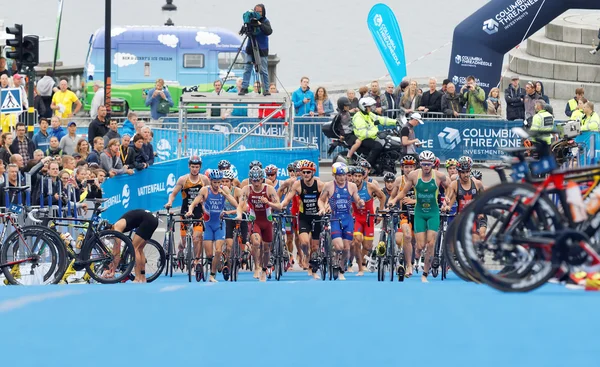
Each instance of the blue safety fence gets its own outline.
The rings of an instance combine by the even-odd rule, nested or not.
[[[119,219],[124,212],[135,209],[144,209],[152,211],[160,210],[167,201],[168,197],[172,192],[179,177],[189,172],[188,167],[188,158],[181,158],[156,164],[132,176],[122,175],[107,180],[102,186],[104,197],[109,199],[104,205],[108,208],[103,214],[103,218],[113,222]],[[210,168],[216,168],[219,161],[225,159],[230,161],[236,168],[240,179],[247,177],[250,162],[255,159],[262,162],[264,167],[268,164],[274,164],[279,168],[278,179],[285,179],[289,177],[287,173],[287,166],[290,162],[301,159],[309,159],[317,162],[319,153],[316,148],[282,149],[256,149],[202,154],[202,172]],[[180,194],[173,206],[181,206]]]

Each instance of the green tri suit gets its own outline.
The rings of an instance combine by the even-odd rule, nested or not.
[[[414,211],[414,233],[420,233],[428,231],[438,231],[440,226],[440,210],[438,204],[438,188],[434,171],[432,171],[432,176],[430,180],[426,182],[421,179],[422,171],[419,171],[418,180],[415,189],[415,193],[416,201]]]

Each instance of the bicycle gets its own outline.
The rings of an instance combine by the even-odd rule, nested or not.
[[[398,274],[398,281],[404,281],[404,267],[400,259],[403,259],[402,250],[398,250],[396,242],[395,235],[398,229],[400,221],[400,214],[408,211],[402,210],[396,207],[386,209],[380,211],[378,207],[375,214],[367,213],[367,226],[370,226],[370,217],[382,218],[381,237],[378,245],[376,249],[378,276],[378,281],[385,281],[385,273],[388,268],[390,272],[390,281],[394,282],[394,273],[397,271],[395,263],[399,263]]]
[[[272,263],[274,268],[276,281],[279,281],[283,273],[287,271],[290,257],[286,246],[284,222],[287,219],[293,220],[297,218],[297,216],[285,214],[286,213],[277,213],[273,215],[274,222],[273,231],[273,240]]]
[[[175,219],[171,218],[171,224],[182,223],[186,228],[186,234],[182,240],[184,243],[184,249],[181,254],[182,256],[178,255],[178,266],[183,271],[187,270],[188,276],[188,282],[192,282],[192,271],[193,271],[197,282],[206,281],[208,274],[203,270],[204,265],[203,262],[204,257],[199,258],[195,258],[194,252],[193,237],[194,225],[204,222],[200,219]],[[197,263],[196,266],[193,266],[193,260],[202,260]],[[171,239],[171,248],[173,247],[172,238]],[[167,216],[171,214],[167,212]]]
[[[227,218],[227,217],[223,219],[226,221],[234,221],[233,240],[232,247],[230,251],[229,262],[230,269],[229,280],[232,282],[237,282],[239,269],[242,267],[242,261],[243,253],[241,249],[246,239],[243,239],[242,236],[241,225],[246,225],[242,223],[251,223],[253,226],[253,221],[242,219],[238,220],[234,218]]]
[[[441,280],[443,281],[447,278],[447,274],[448,266],[446,256],[444,256],[444,241],[448,228],[448,224],[449,218],[454,218],[457,214],[440,213],[440,230],[436,239],[434,254],[432,261],[431,270],[432,275],[435,279],[439,274],[439,269],[441,266]]]
[[[146,259],[145,273],[146,275],[146,281],[150,283],[157,279],[161,274],[166,265],[166,256],[165,251],[161,245],[156,241],[152,239],[147,239],[144,248],[144,255]],[[133,272],[130,275],[129,279],[133,281],[135,280],[135,276]],[[135,230],[129,233],[129,238],[132,238],[135,233]],[[159,217],[158,212],[154,216]]]
[[[332,250],[331,233],[331,215],[325,215],[319,219],[314,219],[312,222],[312,230],[314,231],[316,223],[321,223],[322,225],[321,233],[319,237],[319,248],[317,252],[312,252],[314,257],[311,261],[313,268],[313,273],[316,273],[319,269],[321,272],[321,278],[324,282],[327,276],[327,272],[329,269],[329,280],[337,280],[341,269],[341,253],[338,253],[334,256],[331,255]],[[338,221],[342,226],[341,219],[333,219]]]
[[[174,218],[177,214],[168,210],[164,213],[158,210],[156,213],[157,218],[166,217],[167,219],[165,236],[164,238],[162,247],[165,254],[165,276],[173,277],[173,270],[179,267],[179,260],[175,252],[174,241],[174,229],[175,225]],[[183,259],[181,262],[181,266],[183,266]]]
[[[111,230],[98,230],[101,220],[100,215],[107,209],[100,206],[108,199],[93,199],[94,207],[91,219],[67,217],[51,217],[49,208],[32,209],[27,216],[33,223],[41,223],[44,227],[54,228],[58,226],[67,226],[74,228],[84,229],[85,233],[80,244],[76,244],[76,249],[60,240],[68,255],[69,263],[63,279],[66,283],[67,276],[77,271],[86,270],[86,274],[99,283],[108,284],[120,283],[128,278],[133,269],[135,256],[132,242],[130,238],[119,232]],[[43,219],[36,218],[34,214],[41,214]]]

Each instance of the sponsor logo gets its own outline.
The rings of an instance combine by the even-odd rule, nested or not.
[[[499,24],[493,19],[489,19],[483,22],[483,31],[490,35],[497,33]]]
[[[461,66],[471,67],[482,66],[488,67],[492,67],[492,62],[487,61],[480,57],[456,55],[454,59],[455,63]]]
[[[373,18],[373,22],[375,26],[379,27],[381,26],[383,22],[382,17],[380,14],[376,14]]]
[[[455,149],[457,145],[461,142],[460,132],[457,130],[452,128],[446,127],[443,131],[438,134],[438,138],[441,148],[450,150]]]
[[[173,191],[176,184],[176,178],[174,174],[172,173],[171,172],[168,176],[166,184],[166,189],[167,195],[170,195]]]
[[[122,195],[122,204],[124,208],[128,208],[130,199],[130,189],[128,184],[126,184],[123,186]]]
[[[456,64],[460,64],[461,62],[461,56],[457,54],[454,59]]]
[[[160,139],[157,145],[157,153],[159,157],[163,160],[167,160],[170,159],[171,153],[171,145],[169,141],[165,139]]]

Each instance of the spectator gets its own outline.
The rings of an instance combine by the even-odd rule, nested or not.
[[[397,116],[400,103],[400,98],[394,91],[394,84],[391,82],[386,82],[386,90],[381,98],[381,102],[382,110],[385,116],[395,119]]]
[[[581,127],[581,131],[587,131],[600,132],[600,116],[594,110],[594,104],[589,101],[584,104],[583,110],[585,115],[582,120]]]
[[[88,174],[88,178],[85,184],[87,186],[85,190],[87,193],[85,200],[89,200],[102,198],[102,191],[100,187],[100,184],[97,177],[97,171],[92,171],[90,170]]]
[[[401,106],[403,110],[402,113],[408,115],[416,111],[420,104],[421,96],[418,95],[418,86],[416,80],[410,80],[408,88],[401,99]]]
[[[541,99],[543,99],[548,107],[549,103],[550,104],[549,96],[545,95],[544,85],[541,81],[537,81],[535,84],[536,88],[536,93],[540,95]]]
[[[97,179],[100,186],[104,183],[106,179],[107,173],[104,169],[100,168],[98,168],[95,173],[96,173]]]
[[[248,113],[247,104],[234,104],[233,107],[234,107],[231,112],[231,116],[236,117],[247,117]],[[243,78],[237,78],[236,81],[236,86],[229,89],[227,93],[238,93],[242,88]]]
[[[349,111],[352,116],[357,112],[359,111],[358,104],[358,99],[356,96],[356,92],[352,89],[348,89],[347,92],[347,96],[350,102],[350,109]]]
[[[10,76],[8,76],[5,74],[0,74],[0,89],[13,87],[11,85],[11,81]]]
[[[571,117],[573,111],[577,108],[578,104],[578,100],[584,97],[585,93],[585,92],[584,88],[576,88],[575,92],[576,96],[572,99],[567,102],[565,109],[565,114],[569,117]]]
[[[442,112],[441,107],[441,102],[443,93],[437,90],[437,79],[431,77],[429,80],[429,90],[422,94],[421,100],[419,104],[418,110],[424,113],[435,112]]]
[[[358,91],[360,96],[359,99],[361,99],[365,97],[369,92],[369,87],[365,86],[361,86]],[[358,102],[357,105],[358,107]]]
[[[77,97],[72,91],[68,90],[68,82],[64,79],[60,81],[59,86],[60,90],[55,93],[52,98],[51,109],[55,111],[55,115],[61,118],[68,118],[72,117],[80,111],[82,104]],[[72,110],[73,103],[76,105],[74,113]]]
[[[0,76],[3,75],[7,75],[5,76],[10,77],[11,75],[10,71],[7,69],[7,65],[6,58],[2,56],[0,56]]]
[[[456,86],[451,82],[447,84],[446,91],[442,97],[441,104],[442,111],[446,116],[454,118],[458,118],[463,104],[461,96],[456,92]]]
[[[404,78],[398,87],[395,92],[399,97],[401,99],[402,99],[406,91],[409,86],[410,82]]]
[[[511,79],[511,85],[509,85],[505,91],[505,100],[507,104],[507,109],[506,114],[507,120],[525,120],[525,111],[524,102],[525,90],[519,86],[519,77],[514,75]]]
[[[14,88],[18,88],[20,91],[20,96],[23,110],[25,111],[28,109],[29,105],[27,97],[27,93],[23,82],[23,78],[20,74],[16,73],[13,76],[13,80]]]
[[[381,97],[381,92],[380,88],[379,83],[377,80],[373,80],[370,85],[370,89],[368,95],[376,101],[376,105],[374,109],[373,108],[373,112],[379,115],[383,113]]]
[[[259,50],[260,61],[259,70],[262,81],[262,85],[267,86],[269,85],[268,65],[269,43],[269,37],[272,33],[272,30],[270,22],[266,17],[266,10],[263,4],[257,4],[254,8],[254,12],[258,13],[261,15],[260,19],[253,21],[254,32],[249,38],[255,40]],[[246,63],[244,71],[242,87],[238,94],[243,95],[247,94],[250,80],[253,73],[253,65],[259,61],[254,59],[252,44],[249,39],[245,50],[246,56]],[[263,94],[267,96],[271,94],[266,89]]]
[[[61,125],[61,121],[59,117],[54,115],[51,119],[51,128],[49,131],[50,138],[51,137],[53,136],[57,138],[59,142],[66,134],[67,136],[67,132]]]
[[[50,139],[50,143],[48,148],[45,152],[46,156],[53,157],[59,156],[57,157],[59,157],[63,155],[63,151],[61,150],[59,146],[60,144],[57,137],[53,135]]]
[[[326,91],[324,87],[319,87],[316,91],[314,111],[316,115],[321,116],[329,116],[334,112],[332,103],[329,99]]]
[[[87,158],[88,163],[93,163],[100,164],[100,158],[101,154],[105,147],[103,138],[98,136],[99,137],[94,138],[93,144],[93,148]]]
[[[93,84],[93,88],[94,94],[93,98],[91,102],[90,113],[90,117],[95,120],[98,115],[98,109],[101,105],[105,105],[104,101],[105,99],[105,94],[102,81],[96,80]]]
[[[36,86],[34,86],[34,100],[33,105],[34,109],[37,111],[39,117],[45,118],[46,114],[47,114],[46,109],[46,107],[38,91]],[[51,117],[51,112],[50,115]]]
[[[100,157],[101,163],[101,167],[108,173],[111,178],[117,175],[124,174],[124,173],[133,174],[134,172],[126,166],[124,166],[119,155],[119,149],[120,143],[118,139],[113,139],[109,141],[107,148],[102,152]]]
[[[13,153],[10,158],[9,164],[15,164],[21,170],[23,169],[25,165],[24,161],[23,156],[17,153]]]
[[[25,165],[31,159],[33,159],[33,153],[35,150],[35,146],[33,142],[26,136],[26,128],[24,123],[20,122],[16,124],[16,137],[10,146],[10,150],[12,154],[20,154],[23,158]]]
[[[292,102],[294,103],[295,111],[296,116],[305,116],[307,115],[314,116],[315,103],[314,98],[314,93],[310,90],[309,85],[309,77],[302,77],[300,82],[301,82],[300,88],[293,92],[292,97]]]
[[[539,95],[535,91],[535,87],[533,82],[528,82],[525,87],[525,91],[526,93],[524,97],[525,115],[525,119],[527,122],[531,122],[531,120],[536,113],[535,104],[536,100],[541,99]],[[544,106],[545,108],[545,103]]]
[[[142,170],[149,167],[149,158],[143,148],[145,141],[144,137],[140,134],[136,134],[133,139],[134,144],[133,149],[133,165],[131,166],[138,170]]]
[[[145,152],[148,157],[148,161],[147,161],[149,165],[153,165],[154,161],[154,153],[152,143],[152,136],[151,129],[147,126],[142,129],[142,135],[144,138],[144,143],[143,148]]]
[[[123,163],[129,166],[132,166],[132,162],[133,162],[131,157],[132,155],[130,143],[132,138],[128,135],[123,135],[121,139],[121,143],[119,151],[120,156]]]
[[[230,113],[229,109],[227,109],[225,105],[221,106],[223,104],[217,103],[207,104],[207,114],[210,118],[214,118],[219,117],[223,120],[229,117]],[[222,91],[222,82],[218,79],[213,82],[214,91],[211,93],[214,95],[220,95]],[[223,108],[210,108],[212,107],[221,107]]]
[[[173,101],[169,92],[165,87],[164,79],[157,79],[154,89],[148,93],[146,100],[145,105],[150,107],[151,114],[151,118],[153,123],[158,123],[158,121],[161,117],[165,117],[169,112],[169,108],[173,107],[174,105]]]
[[[133,136],[136,132],[136,126],[138,121],[138,117],[137,113],[133,112],[129,112],[128,117],[123,124],[123,130],[122,128],[123,135],[128,134],[126,135]]]
[[[4,133],[1,135],[0,144],[1,144],[0,149],[0,159],[5,163],[3,164],[8,165],[12,154],[9,149],[14,139],[12,133]]]
[[[98,109],[98,114],[96,118],[92,121],[88,127],[88,142],[91,144],[96,137],[104,137],[109,130],[108,123],[110,123],[106,120],[107,112],[106,106],[102,105]]]
[[[36,149],[34,152],[33,160],[37,163],[45,157],[45,152],[40,149]]]
[[[499,88],[495,87],[490,90],[488,99],[487,100],[487,114],[490,115],[502,116],[502,107],[501,103],[499,99]]]
[[[260,104],[258,112],[258,118],[262,119],[272,113],[275,108],[268,108],[271,107],[277,107],[281,105],[277,103],[268,103],[266,104]],[[277,119],[285,119],[285,112],[282,110],[275,113],[272,118]],[[277,91],[276,86],[273,82],[269,87],[269,91],[272,95],[278,93],[278,89]]]
[[[409,118],[408,122],[401,130],[401,136],[403,148],[403,155],[410,155],[414,157],[417,162],[418,160],[418,156],[416,152],[416,148],[423,144],[415,136],[414,130],[419,124],[423,125],[424,123],[419,113],[412,113]]]
[[[446,93],[447,89],[447,85],[452,82],[449,80],[451,79],[444,79],[442,83],[442,87],[440,91],[443,93]]]
[[[76,167],[76,162],[74,158],[72,156],[63,154],[61,158],[62,162],[62,168],[68,172],[72,175]]]
[[[423,95],[423,91],[422,88],[419,88],[418,91],[418,95],[421,96]]]
[[[76,151],[80,156],[82,160],[86,161],[90,151],[90,146],[87,140],[83,139],[80,139],[77,144]]]
[[[88,178],[89,171],[87,166],[81,166],[77,167],[74,173],[75,184],[77,188],[78,194],[78,202],[86,200],[87,196],[87,187],[86,182]]]
[[[573,111],[570,120],[574,120],[575,121],[577,120],[582,121],[585,115],[584,110],[584,105],[589,101],[584,97],[582,97],[578,102],[578,108]]]
[[[32,140],[36,148],[45,151],[49,145],[50,135],[48,131],[49,124],[47,118],[41,118],[39,122],[39,129],[37,133],[33,136]]]
[[[474,76],[471,75],[466,78],[466,83],[461,89],[461,93],[462,99],[466,104],[466,114],[471,115],[486,115],[487,104],[485,104],[485,91],[479,86],[477,84]]]
[[[76,165],[76,169],[77,167],[85,165],[87,168],[87,161],[83,160],[82,159],[81,155],[79,153],[75,152],[72,156],[75,160]]]
[[[45,108],[43,114],[39,111],[41,117],[49,119],[52,117],[52,111],[51,107],[52,101],[52,97],[55,92],[59,90],[56,85],[54,78],[54,74],[52,69],[48,68],[44,77],[39,80],[36,87],[41,100]]]
[[[76,150],[77,145],[82,138],[77,136],[76,133],[77,126],[75,122],[71,120],[67,125],[68,134],[63,137],[60,141],[59,146],[63,153],[67,155],[72,155]]]
[[[135,133],[130,136],[132,136],[136,134],[140,134],[143,127],[145,127],[145,123],[142,121],[138,121],[135,126],[136,126],[136,128]]]
[[[6,196],[7,196],[4,192],[0,197],[0,206],[6,207],[12,204],[18,204],[26,202],[26,196],[24,191],[8,190],[8,197],[9,203],[6,202]],[[19,173],[19,168],[14,164],[9,164],[7,169],[8,187],[19,187],[24,184],[22,177]]]
[[[118,132],[117,120],[111,120],[109,124],[109,129],[108,131],[104,136],[105,147],[108,143],[108,141],[115,138],[120,140],[121,138],[120,134]]]

